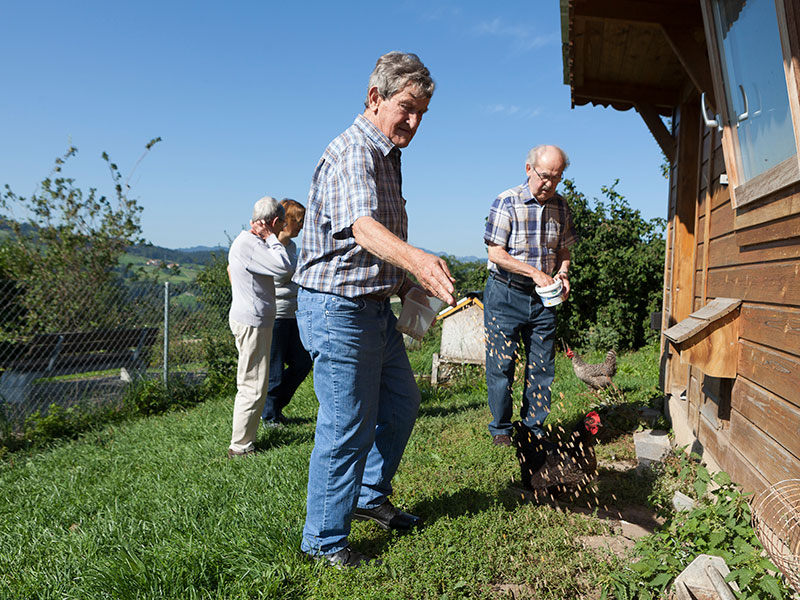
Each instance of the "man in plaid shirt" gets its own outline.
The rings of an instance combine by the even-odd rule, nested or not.
[[[556,192],[556,187],[569,163],[568,157],[560,148],[553,146],[537,146],[530,151],[526,160],[527,182],[501,193],[492,204],[484,233],[484,240],[488,247],[489,275],[484,294],[484,318],[487,337],[486,360],[486,374],[489,406],[493,417],[488,427],[495,446],[511,446],[512,388],[518,344],[522,339],[526,356],[525,378],[520,416],[523,425],[547,446],[543,424],[550,410],[550,387],[554,378],[554,358],[556,319],[556,307],[545,307],[534,286],[548,286],[561,278],[564,298],[569,294],[570,247],[577,239],[567,202]]]
[[[386,529],[406,530],[418,525],[421,519],[395,508],[389,500],[391,484],[416,419],[420,396],[388,298],[396,294],[402,299],[415,284],[407,277],[410,272],[427,292],[454,306],[453,280],[444,260],[407,244],[407,217],[401,184],[401,150],[411,142],[433,94],[434,84],[429,72],[416,55],[393,52],[380,57],[369,80],[365,111],[326,149],[315,170],[308,199],[303,245],[294,279],[299,285],[297,319],[302,341],[314,360],[314,385],[319,404],[314,448],[310,459],[306,518],[301,549],[312,557],[338,567],[359,566],[367,559],[348,545],[351,518],[371,520]]]

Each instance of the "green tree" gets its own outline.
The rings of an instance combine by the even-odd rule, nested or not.
[[[600,188],[606,200],[596,200],[596,206],[592,208],[584,195],[577,190],[573,180],[564,180],[565,191],[563,195],[569,204],[580,241],[572,249],[572,263],[570,278],[572,286],[570,300],[561,306],[557,335],[575,346],[601,349],[613,347],[617,349],[639,348],[657,334],[649,329],[650,313],[657,310],[661,303],[664,259],[664,219],[645,220],[639,211],[631,208],[623,196],[616,191],[617,179],[612,185]]]
[[[77,149],[71,146],[63,157],[56,159],[54,169],[30,198],[17,195],[6,185],[0,197],[0,208],[12,229],[12,234],[4,239],[0,248],[5,276],[17,283],[21,290],[20,304],[24,311],[24,322],[19,333],[77,330],[89,327],[118,325],[127,318],[123,302],[125,297],[120,274],[116,269],[119,259],[128,245],[141,242],[140,215],[142,208],[135,199],[128,197],[130,187],[115,164],[103,153],[102,158],[108,164],[116,194],[112,200],[91,188],[86,193],[76,186],[74,179],[63,176],[62,171],[67,160],[76,154]],[[160,139],[156,137],[146,145],[145,155]],[[24,221],[12,217],[18,211],[26,216]]]

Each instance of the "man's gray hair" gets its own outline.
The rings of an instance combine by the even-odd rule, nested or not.
[[[382,99],[387,100],[410,84],[413,84],[421,95],[427,98],[431,98],[435,88],[435,84],[428,70],[416,54],[394,51],[383,55],[379,58],[369,79],[367,99],[364,106],[369,107],[369,90],[376,86],[379,95]]]
[[[285,211],[283,206],[274,197],[266,196],[258,200],[254,206],[252,216],[252,221],[265,221],[270,224],[274,218],[277,217],[285,218]]]
[[[538,145],[530,150],[526,158],[526,164],[536,168],[539,158],[543,155],[548,148],[555,148],[561,155],[563,160],[564,166],[563,170],[565,171],[569,166],[570,162],[566,153],[560,147],[548,145]]]

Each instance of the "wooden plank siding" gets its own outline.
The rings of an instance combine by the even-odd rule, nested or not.
[[[752,423],[757,423],[760,429],[783,447],[792,455],[797,463],[795,477],[800,477],[800,417],[800,411],[797,406],[759,386],[758,384],[740,376],[734,383],[731,402],[732,410],[737,412],[745,419]]]
[[[749,215],[744,221],[731,206],[729,187],[719,182],[725,168],[719,133],[701,126],[702,132],[696,139],[698,153],[696,157],[694,249],[680,245],[680,226],[685,223],[687,206],[681,206],[682,195],[688,192],[685,180],[670,189],[670,226],[667,243],[671,269],[665,268],[665,305],[674,309],[682,305],[678,295],[686,295],[686,290],[675,285],[682,266],[691,265],[693,277],[690,296],[693,311],[702,307],[712,298],[728,297],[744,299],[740,315],[737,378],[721,385],[692,366],[685,377],[686,402],[670,404],[686,412],[683,418],[695,439],[695,446],[710,462],[724,469],[745,489],[753,491],[787,477],[800,477],[800,402],[797,377],[800,368],[800,214],[784,214],[795,206],[795,198],[778,197],[778,205],[764,203],[771,218]],[[679,356],[675,353],[668,358],[666,369],[676,378]],[[680,133],[686,134],[685,121]],[[672,325],[682,319],[671,319]]]
[[[731,439],[735,440],[736,447],[752,466],[769,482],[773,483],[787,479],[797,478],[800,474],[800,461],[790,453],[782,445],[766,434],[752,422],[737,411],[733,411],[731,417],[731,426],[730,433]]]
[[[791,402],[798,403],[797,375],[800,371],[800,357],[741,339],[739,345],[738,368],[738,375],[746,378],[773,393]]]
[[[709,296],[739,298],[748,302],[765,303],[795,306],[800,306],[800,261],[788,261],[786,262],[739,265],[710,270],[709,275]]]

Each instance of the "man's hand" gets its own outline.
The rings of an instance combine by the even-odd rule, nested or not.
[[[456,302],[453,296],[455,280],[450,273],[446,262],[439,257],[416,249],[409,269],[419,282],[420,286],[446,303],[451,306],[455,306]]]
[[[541,287],[545,287],[551,285],[555,282],[554,278],[539,270],[533,267],[530,267],[531,271],[529,276],[533,281],[535,285]]]
[[[274,233],[272,229],[268,223],[264,220],[257,221],[250,221],[250,225],[251,227],[250,232],[258,237],[264,241],[270,234]]]
[[[555,279],[560,279],[562,282],[562,296],[564,300],[568,299],[571,288],[570,281],[569,283],[568,273],[564,272],[559,272],[555,277]]]

